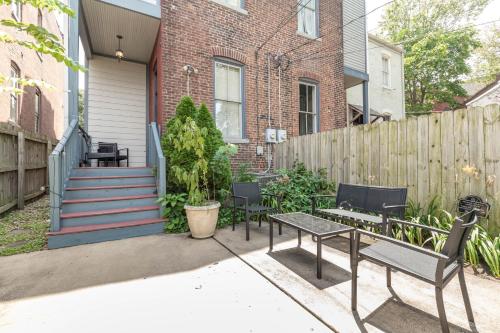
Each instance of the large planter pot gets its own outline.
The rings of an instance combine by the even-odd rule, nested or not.
[[[219,202],[211,202],[206,205],[200,206],[195,206],[185,205],[184,208],[186,212],[189,228],[191,232],[193,238],[201,239],[210,237],[214,235],[218,219],[218,215],[220,206],[221,206]]]

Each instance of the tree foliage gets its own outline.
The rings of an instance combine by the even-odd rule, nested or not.
[[[462,80],[471,71],[468,61],[474,50],[480,45],[476,36],[476,31],[470,23],[484,8],[490,0],[397,0],[387,7],[381,26],[384,35],[393,43],[402,45],[405,53],[404,65],[405,69],[405,96],[407,113],[430,111],[434,102],[447,102],[452,106],[456,105],[454,96],[465,96],[466,92],[461,86]]]
[[[490,29],[486,30],[483,37],[481,39],[481,46],[475,51],[473,63],[472,67],[471,80],[476,82],[489,83],[493,81],[500,72],[500,27],[497,24]]]
[[[63,63],[74,71],[81,70],[85,70],[79,64],[67,56],[64,46],[59,37],[51,33],[46,29],[35,24],[15,20],[10,18],[0,20],[0,43],[5,44],[13,44],[50,56],[58,62]],[[19,3],[50,12],[59,12],[74,17],[74,13],[69,7],[59,0],[0,0],[0,6],[3,6],[2,10],[14,3]],[[11,91],[18,93],[22,93],[22,86],[40,86],[49,87],[51,86],[39,79],[19,79],[13,78],[4,73],[0,73],[0,92]],[[15,38],[1,27],[11,28],[25,33],[25,37],[21,39]]]

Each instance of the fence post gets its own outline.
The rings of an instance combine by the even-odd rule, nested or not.
[[[18,168],[17,172],[18,178],[18,184],[17,203],[18,209],[24,209],[24,192],[25,170],[25,166],[24,153],[25,149],[24,146],[25,142],[24,137],[24,133],[20,131],[18,133]]]
[[[46,179],[46,192],[49,193],[50,186],[49,183],[50,179],[49,172],[50,172],[49,167],[49,161],[52,150],[52,143],[50,138],[47,139],[46,159],[46,172],[47,170]]]

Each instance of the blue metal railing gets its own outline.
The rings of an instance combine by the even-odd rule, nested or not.
[[[70,123],[69,127],[64,132],[63,136],[49,157],[49,182],[50,190],[51,226],[50,228],[52,232],[56,232],[60,230],[60,216],[62,199],[64,194],[65,185],[70,175],[72,169],[77,166],[79,162],[81,145],[79,144],[78,121],[74,118]]]
[[[156,169],[156,182],[158,194],[159,197],[163,197],[166,193],[166,161],[161,147],[158,130],[157,124],[153,122],[149,124],[148,133],[148,165]],[[163,207],[161,213],[163,216]]]

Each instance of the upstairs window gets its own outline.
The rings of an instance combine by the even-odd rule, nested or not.
[[[14,0],[11,4],[11,6],[12,14],[17,21],[21,21],[22,19],[22,4],[18,2],[14,2]]]
[[[305,35],[312,37],[317,37],[317,0],[298,0],[297,8],[298,12],[298,32]]]
[[[215,62],[215,118],[217,127],[222,133],[224,138],[229,139],[239,139],[243,138],[243,107],[242,103],[243,99],[242,95],[242,67],[220,62]]]
[[[13,90],[10,94],[10,120],[13,122],[17,122],[17,119],[19,107],[19,99],[20,95],[16,93],[17,92]],[[11,62],[10,76],[12,80],[12,88],[15,89],[19,89],[20,87],[18,80],[20,77],[20,71],[17,65],[13,62]]]
[[[34,110],[35,125],[34,127],[35,133],[39,133],[40,132],[41,118],[40,116],[41,112],[41,91],[37,88],[35,93]]]
[[[229,6],[240,8],[243,8],[243,0],[220,0],[224,3]]]
[[[300,97],[299,106],[299,135],[314,134],[317,130],[317,86],[313,84],[301,82],[299,85],[299,99]]]
[[[390,86],[390,60],[387,56],[383,56],[382,59],[382,83],[383,87],[389,88]]]

